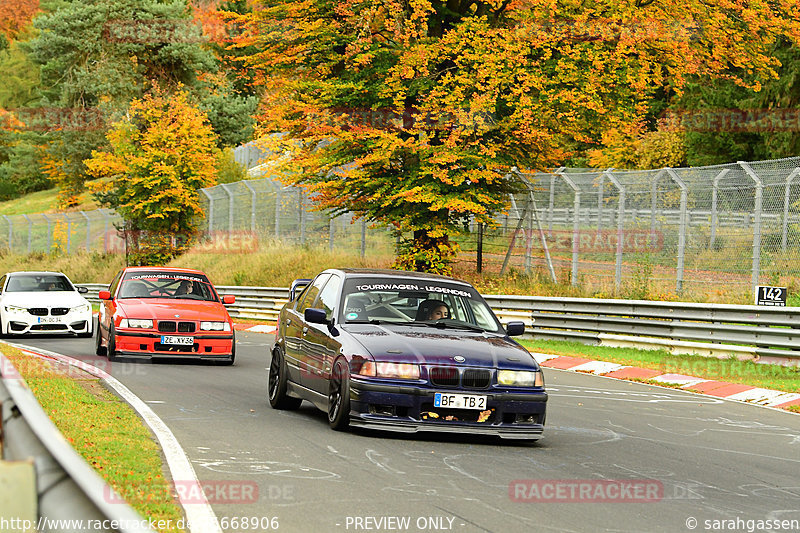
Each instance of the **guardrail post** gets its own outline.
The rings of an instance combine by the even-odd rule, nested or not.
[[[688,223],[687,218],[688,188],[684,182],[673,169],[667,167],[666,171],[671,178],[681,189],[679,230],[678,253],[676,273],[676,291],[679,295],[683,290],[686,238],[686,232]]]
[[[782,251],[786,251],[788,243],[788,224],[790,200],[790,190],[792,181],[800,174],[800,168],[795,168],[789,175],[787,178],[785,187],[784,202],[782,229]]]
[[[760,271],[761,235],[761,220],[763,200],[763,183],[747,162],[739,161],[738,163],[755,183],[756,188],[754,212],[753,249],[752,276],[752,289],[754,293],[759,283]]]
[[[730,169],[724,169],[713,179],[712,202],[712,213],[709,249],[713,250],[715,242],[718,223],[718,195],[719,181],[727,175],[730,171]]]

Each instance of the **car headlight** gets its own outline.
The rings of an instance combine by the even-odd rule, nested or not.
[[[200,329],[208,331],[231,331],[230,323],[226,322],[218,322],[204,321],[200,323]]]
[[[9,305],[5,307],[5,308],[7,312],[16,313],[27,313],[29,309],[10,305]]]
[[[498,384],[506,386],[533,387],[543,387],[544,385],[543,372],[525,371],[499,370],[497,376]]]
[[[120,328],[144,328],[148,329],[153,327],[153,321],[146,319],[122,319],[120,323]]]
[[[420,371],[419,365],[406,363],[398,363],[372,362],[370,361],[363,364],[359,373],[360,375],[376,377],[403,379],[419,379]]]
[[[84,304],[72,308],[71,311],[74,312],[86,312],[90,310],[90,306],[88,304]]]

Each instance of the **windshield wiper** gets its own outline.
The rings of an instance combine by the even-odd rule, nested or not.
[[[378,325],[384,323],[380,320],[376,319],[372,319],[368,320],[346,320],[345,324],[371,324]]]
[[[440,320],[434,322],[430,321],[414,321],[403,325],[420,325],[442,329],[450,328],[455,329],[461,329],[479,332],[485,332],[486,330],[479,326],[465,323],[451,322]]]

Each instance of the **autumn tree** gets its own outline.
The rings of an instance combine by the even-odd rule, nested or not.
[[[308,188],[322,208],[338,212],[349,210],[372,221],[387,223],[411,237],[396,264],[403,267],[446,272],[455,249],[450,239],[468,219],[490,224],[517,185],[506,171],[512,166],[545,169],[566,160],[575,146],[597,144],[605,132],[641,122],[656,91],[680,92],[690,76],[724,77],[751,88],[774,76],[778,62],[770,53],[779,36],[798,37],[793,2],[750,3],[743,0],[532,0],[441,1],[353,0],[255,0],[253,12],[233,18],[245,30],[237,45],[257,48],[245,58],[264,91],[259,124],[262,132],[289,131],[286,147],[296,152],[287,180]]]
[[[104,205],[115,209],[126,221],[129,264],[162,264],[186,249],[196,235],[198,218],[202,213],[198,189],[215,184],[216,162],[219,157],[215,136],[206,116],[192,105],[186,90],[169,95],[157,91],[133,102],[125,118],[114,124],[108,135],[110,151],[94,152],[86,164],[89,174],[97,180],[93,187]]]

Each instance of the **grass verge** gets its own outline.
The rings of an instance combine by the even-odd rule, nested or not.
[[[170,484],[164,477],[160,448],[143,422],[130,406],[107,390],[98,379],[71,368],[67,374],[57,363],[31,356],[5,344],[0,344],[0,350],[9,358],[52,421],[71,444],[102,477],[145,518],[175,525],[161,532],[181,532],[177,525],[183,514],[170,489]]]
[[[761,364],[733,359],[719,359],[693,355],[676,355],[663,350],[647,350],[589,345],[566,341],[520,340],[522,345],[534,352],[580,357],[661,371],[665,373],[674,373],[695,376],[699,378],[722,381],[795,393],[800,391],[800,368],[794,368],[768,364]]]

